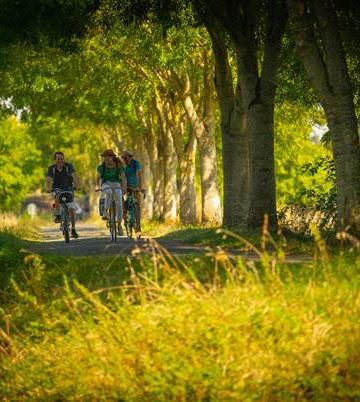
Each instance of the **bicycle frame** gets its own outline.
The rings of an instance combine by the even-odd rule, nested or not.
[[[115,195],[114,188],[109,187],[105,185],[102,189],[102,191],[110,189],[112,191],[110,207],[109,215],[109,219],[107,225],[109,228],[111,240],[113,242],[117,242],[118,230],[117,231],[118,218],[116,212]]]
[[[60,209],[60,215],[61,219],[60,228],[64,237],[66,243],[70,243],[70,214],[69,209],[67,203],[67,198],[66,194],[71,194],[71,197],[73,197],[73,193],[70,191],[63,191],[59,189],[54,189],[55,195],[56,196],[58,196]]]
[[[136,231],[136,227],[138,223],[139,217],[138,207],[136,199],[133,191],[127,191],[126,194],[126,198],[124,208],[125,208],[125,212],[124,223],[127,235],[130,239],[132,238],[133,234],[133,230]]]

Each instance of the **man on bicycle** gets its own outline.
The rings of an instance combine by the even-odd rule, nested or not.
[[[109,214],[109,210],[111,203],[113,193],[114,193],[115,199],[116,213],[118,217],[118,231],[119,235],[123,235],[123,230],[121,224],[123,212],[122,197],[122,190],[126,191],[126,179],[124,173],[124,169],[121,160],[116,155],[112,149],[106,149],[103,153],[104,162],[97,167],[98,175],[98,184],[99,186],[105,194],[105,205],[102,219],[107,221]]]
[[[55,163],[47,168],[46,189],[49,193],[56,190],[67,191],[73,193],[75,188],[78,187],[79,180],[76,175],[72,164],[65,162],[64,153],[58,150],[54,155]],[[76,217],[75,206],[73,202],[69,202],[68,205],[70,214],[71,228],[71,234],[73,238],[79,238],[75,227],[76,221]],[[54,222],[57,223],[61,223],[61,220],[59,208],[59,199],[58,194],[55,195]]]
[[[142,167],[141,163],[133,158],[133,153],[127,149],[122,152],[122,158],[125,164],[125,174],[127,182],[127,189],[135,192],[135,195],[138,207],[138,212],[139,218],[138,227],[135,229],[139,232],[141,232],[141,196],[144,191],[142,188]]]

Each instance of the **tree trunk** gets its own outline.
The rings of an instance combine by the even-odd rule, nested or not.
[[[259,17],[259,8],[263,6],[263,1],[241,2],[234,2],[230,0],[225,0],[221,2],[210,2],[211,7],[206,10],[207,26],[213,41],[218,73],[219,77],[222,72],[222,82],[217,84],[220,106],[222,110],[222,122],[224,131],[229,131],[230,122],[235,109],[233,105],[237,101],[241,100],[242,104],[235,120],[235,141],[239,141],[240,133],[239,129],[241,122],[240,116],[244,116],[243,141],[247,138],[249,163],[249,210],[247,226],[254,228],[261,227],[265,213],[269,216],[270,225],[275,228],[276,224],[275,178],[274,170],[273,125],[274,101],[278,63],[281,42],[287,19],[286,11],[282,0],[270,0],[266,1],[267,21]],[[231,73],[228,65],[226,47],[221,36],[222,32],[218,29],[219,25],[227,32],[234,45],[238,72],[237,93],[236,99],[233,94]],[[245,152],[240,156],[236,147],[236,155],[225,156],[232,151],[226,147],[232,142],[224,143],[223,153],[224,157],[224,182],[227,178],[227,174],[236,175],[238,169],[226,172],[227,168],[233,169],[233,158],[245,157]],[[261,29],[265,32],[264,41],[264,51],[258,48],[259,41],[256,35]],[[238,193],[240,185],[235,183],[234,190]],[[261,77],[258,71],[261,65]],[[223,93],[219,91],[221,83]],[[226,166],[229,159],[230,166]],[[239,142],[235,145],[241,146]],[[227,208],[225,203],[225,214]],[[237,211],[241,212],[238,206]]]
[[[195,165],[196,147],[196,139],[195,132],[190,128],[190,133],[188,141],[184,145],[185,131],[185,126],[183,120],[178,115],[175,104],[171,104],[169,107],[171,111],[171,121],[169,116],[167,116],[167,124],[170,128],[172,133],[175,148],[180,170],[180,222],[184,224],[197,224],[196,196],[195,179],[196,169]]]
[[[177,159],[176,157],[172,135],[169,127],[168,126],[164,133],[163,139],[164,147],[164,187],[165,191],[164,208],[164,220],[167,222],[175,222],[177,215],[177,193],[176,170]]]
[[[136,157],[142,164],[142,186],[146,191],[146,196],[141,205],[142,208],[141,215],[144,219],[150,220],[153,216],[153,193],[151,183],[151,178],[150,159],[146,148],[144,142],[144,135],[136,132],[133,136],[133,141],[135,146],[134,149]]]
[[[286,10],[282,2],[275,0],[269,0],[267,4],[267,18],[263,60],[261,66],[261,76],[259,72],[259,65],[257,45],[255,34],[255,29],[248,29],[245,37],[233,35],[236,49],[239,80],[242,91],[243,106],[246,114],[245,119],[245,129],[248,135],[249,147],[250,177],[249,183],[250,187],[250,204],[248,224],[250,228],[260,228],[264,221],[264,216],[268,215],[270,227],[275,230],[277,226],[276,205],[276,189],[274,159],[274,107],[277,79],[278,65],[282,40],[287,20]],[[256,22],[256,11],[250,7],[247,11],[249,28]]]
[[[205,50],[204,55],[204,130],[197,132],[197,138],[199,146],[200,165],[201,173],[202,207],[202,223],[222,224],[222,215],[217,172],[217,158],[216,151],[215,128],[214,101],[214,77],[213,62],[210,61]]]
[[[152,175],[152,194],[153,200],[152,213],[152,217],[156,219],[163,219],[164,193],[164,170],[162,153],[163,149],[158,143],[158,139],[155,134],[155,130],[154,117],[151,111],[156,109],[154,104],[150,103],[147,107],[148,111],[147,119],[145,118],[143,108],[141,107],[137,108],[137,116],[145,131],[146,140],[144,141],[149,157],[149,164]]]
[[[163,216],[165,221],[170,222],[176,221],[177,213],[177,194],[176,171],[177,160],[175,150],[174,143],[169,125],[164,117],[167,112],[166,108],[166,104],[163,109],[156,97],[156,108],[159,120],[161,130],[163,151],[162,156],[163,156],[162,161],[164,169],[164,195]]]
[[[359,229],[360,177],[360,155],[358,131],[352,91],[342,44],[335,13],[330,3],[326,0],[316,0],[314,4],[317,21],[317,30],[321,38],[321,46],[317,41],[314,27],[311,22],[306,10],[307,4],[306,0],[287,0],[291,20],[293,24],[297,50],[308,75],[311,83],[317,93],[325,111],[332,138],[333,151],[336,173],[337,203],[337,229],[343,229],[349,226]]]
[[[197,224],[196,196],[195,181],[195,174],[196,172],[195,165],[196,145],[195,134],[186,146],[186,150],[183,157],[180,162],[180,181],[181,185],[180,190],[180,222],[184,224]]]
[[[181,100],[188,120],[190,124],[191,131],[195,134],[199,147],[201,186],[202,204],[202,222],[205,223],[221,224],[221,211],[220,196],[217,177],[217,168],[215,136],[214,110],[212,98],[213,94],[213,87],[210,83],[208,71],[205,73],[206,77],[204,80],[204,102],[205,117],[201,119],[196,110],[192,99],[190,77],[185,73],[180,79],[176,73],[172,70],[171,77],[179,97]]]
[[[249,194],[248,186],[249,174],[248,146],[246,133],[244,129],[244,112],[241,99],[241,94],[239,85],[236,86],[236,95],[233,89],[233,79],[230,66],[228,60],[227,49],[223,34],[217,30],[216,26],[210,23],[206,25],[211,37],[215,59],[215,85],[217,92],[221,115],[222,146],[224,189],[223,216],[223,222],[224,226],[229,227],[239,226],[245,228],[247,225]]]

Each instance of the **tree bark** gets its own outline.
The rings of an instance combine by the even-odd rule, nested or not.
[[[147,106],[147,118],[146,118],[142,107],[137,108],[137,116],[145,131],[146,140],[144,141],[149,157],[150,170],[152,174],[152,196],[153,200],[152,213],[152,217],[156,219],[163,219],[164,193],[164,172],[162,152],[163,151],[162,147],[158,145],[158,139],[155,133],[155,125],[152,110],[156,111],[156,103],[149,103]]]
[[[236,91],[234,94],[232,74],[228,59],[227,48],[223,33],[219,32],[218,28],[215,24],[208,21],[207,29],[211,37],[215,59],[215,85],[217,92],[221,115],[222,146],[224,189],[223,216],[223,225],[227,227],[232,227],[237,226],[245,228],[247,224],[249,200],[249,186],[248,188],[249,174],[248,143],[246,133],[244,129],[244,121],[245,113],[243,108],[239,83],[236,87]]]
[[[156,108],[160,125],[163,151],[162,156],[163,156],[162,160],[164,171],[164,195],[163,216],[165,221],[170,222],[175,222],[177,215],[177,194],[176,171],[177,160],[175,150],[174,143],[169,124],[167,124],[164,113],[168,113],[167,107],[166,103],[163,108],[162,108],[158,99],[156,97]]]
[[[196,139],[195,132],[190,128],[190,134],[187,142],[184,144],[185,132],[185,126],[182,118],[178,114],[174,104],[170,104],[171,116],[167,116],[167,123],[170,128],[172,134],[180,171],[180,209],[179,213],[180,217],[180,222],[184,224],[196,224],[198,220],[197,218],[196,199],[195,177],[196,171],[195,163],[196,149]]]
[[[214,91],[214,62],[210,58],[205,50],[203,55],[204,63],[204,116],[203,120],[205,129],[198,133],[197,138],[199,146],[201,177],[202,203],[202,223],[212,223],[218,225],[222,223],[222,214],[217,172],[217,158],[215,132]]]
[[[261,54],[256,36],[261,21],[257,7],[261,7],[261,2],[243,2],[234,3],[227,1],[218,9],[213,12],[217,21],[229,35],[234,45],[237,65],[239,94],[241,94],[242,108],[244,115],[244,130],[248,139],[249,171],[249,209],[247,226],[251,228],[257,228],[262,226],[265,214],[269,215],[269,222],[272,229],[277,227],[274,157],[274,132],[273,121],[276,81],[281,42],[287,19],[285,7],[281,0],[268,0],[266,4],[267,10],[267,20],[263,27],[265,28],[263,60],[260,60]],[[217,48],[218,57],[216,59],[219,65],[224,64],[224,57]],[[220,7],[219,4],[211,2],[214,7]],[[261,64],[261,75],[258,69]],[[228,88],[227,95],[232,92]],[[212,35],[218,44],[218,39]]]
[[[142,186],[146,191],[146,197],[142,200],[141,207],[141,214],[142,218],[149,220],[153,219],[153,195],[151,183],[151,178],[150,159],[147,150],[145,146],[145,136],[139,133],[132,131],[133,135],[133,138],[135,157],[137,159],[141,162],[142,166]]]
[[[350,226],[359,229],[360,177],[360,159],[359,138],[356,117],[353,100],[353,95],[341,39],[335,13],[330,2],[326,0],[315,0],[314,6],[317,22],[315,27],[310,20],[307,10],[307,0],[287,0],[290,16],[293,26],[297,50],[308,75],[311,83],[316,92],[325,111],[332,138],[333,152],[336,174],[337,202],[337,226],[339,230]],[[321,37],[321,46],[316,38],[315,32],[316,27]]]
[[[183,74],[181,78],[172,70],[171,78],[178,95],[181,100],[184,109],[191,128],[191,133],[195,134],[199,147],[200,169],[201,186],[202,208],[202,223],[221,224],[221,211],[220,196],[217,177],[217,167],[215,137],[214,110],[212,101],[213,91],[213,85],[209,84],[208,70],[205,74],[207,80],[204,79],[204,97],[203,101],[205,110],[204,119],[200,117],[195,108],[191,91],[191,83],[188,74]]]

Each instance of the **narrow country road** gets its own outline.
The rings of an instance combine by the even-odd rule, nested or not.
[[[111,242],[108,230],[91,225],[77,225],[77,231],[80,237],[77,239],[71,239],[70,243],[66,244],[58,227],[42,227],[41,232],[43,239],[37,242],[31,242],[28,247],[29,251],[39,253],[49,253],[61,255],[84,256],[99,256],[107,254],[131,255],[134,249],[139,249],[144,253],[150,252],[149,247],[149,238],[145,236],[139,240],[129,239],[125,236],[118,237],[117,242]],[[157,242],[167,249],[171,254],[195,254],[204,253],[207,251],[202,247],[187,245],[171,241],[162,240]]]
[[[116,242],[111,242],[108,230],[97,226],[80,224],[76,227],[80,238],[70,240],[70,243],[66,244],[60,231],[58,226],[46,227],[41,227],[42,240],[30,242],[25,251],[42,254],[70,255],[71,256],[100,256],[109,254],[129,256],[136,252],[147,254],[152,252],[154,244],[146,235],[140,240],[129,239],[125,236],[120,236]],[[205,246],[198,246],[188,245],[178,242],[169,240],[155,239],[155,244],[164,248],[173,255],[195,255],[204,254],[209,251]],[[258,260],[258,256],[252,253],[245,253],[233,249],[226,252],[233,256],[241,256],[248,260]],[[311,257],[297,256],[287,256],[286,261],[290,263],[302,263],[311,261]]]

